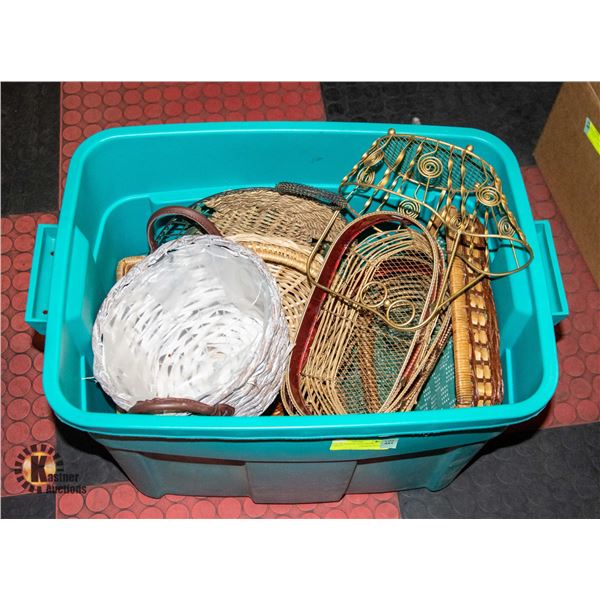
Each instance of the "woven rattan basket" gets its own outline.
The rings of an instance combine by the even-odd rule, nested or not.
[[[327,204],[328,197],[320,195],[318,200],[308,196],[281,192],[273,188],[246,188],[226,191],[209,197],[192,204],[190,208],[209,218],[224,236],[231,236],[237,234],[252,234],[270,237],[284,238],[302,245],[313,246],[320,237],[335,212],[335,208]],[[196,233],[187,221],[179,216],[174,216],[159,232],[156,239],[158,245],[187,233]],[[338,215],[325,242],[330,242],[340,233],[346,223],[342,216]]]
[[[450,268],[450,292],[453,293],[466,287],[466,293],[458,296],[451,305],[455,371],[456,399],[456,407],[483,406],[501,404],[503,399],[503,384],[499,345],[499,334],[495,306],[489,279],[483,279],[470,288],[469,283],[479,275],[471,266],[481,271],[488,269],[484,238],[477,236],[483,229],[483,225],[475,218],[469,218],[465,225],[465,233],[460,240],[462,247],[459,254],[468,260],[456,260]],[[448,236],[448,247],[453,244],[455,239],[451,231]]]

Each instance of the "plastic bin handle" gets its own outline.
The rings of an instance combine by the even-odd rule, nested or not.
[[[569,312],[568,305],[557,256],[552,236],[550,222],[546,220],[542,220],[534,222],[538,239],[538,244],[540,251],[540,255],[543,265],[547,287],[551,312],[554,326],[568,316]]]
[[[40,334],[45,335],[48,316],[48,309],[54,259],[54,252],[58,226],[54,224],[40,224],[37,229],[36,239],[34,249],[25,316],[25,322]]]

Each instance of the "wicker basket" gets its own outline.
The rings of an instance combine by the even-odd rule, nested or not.
[[[306,268],[311,249],[307,246],[279,237],[272,237],[246,233],[233,235],[230,239],[251,250],[264,260],[270,272],[275,278],[280,295],[284,314],[288,325],[290,339],[294,341],[311,288],[306,278]],[[203,229],[207,227],[206,220],[200,215],[191,215],[186,212],[185,216],[181,216],[181,207],[165,207],[156,217],[156,212],[151,220],[149,230],[149,243],[154,247],[156,243],[152,236],[152,224],[157,218],[170,214],[176,214]],[[134,256],[121,259],[116,267],[116,280],[120,279],[142,260],[145,256]],[[311,271],[313,278],[317,278],[323,263],[322,257],[317,255],[311,264]],[[275,402],[271,415],[283,417],[286,413],[280,398]]]
[[[426,230],[411,218],[388,211],[370,214],[353,221],[331,247],[302,320],[290,361],[283,399],[288,412],[301,415],[388,412],[413,409],[420,391],[443,349],[450,333],[450,314],[444,310],[429,318],[428,312],[445,292],[443,285],[445,270],[442,250]]]
[[[307,262],[311,252],[310,248],[279,237],[269,237],[251,234],[236,234],[230,238],[245,247],[255,252],[264,260],[269,270],[276,280],[282,301],[283,309],[288,325],[291,340],[294,340],[311,290],[306,275]],[[311,265],[312,276],[317,278],[324,260],[319,255]]]
[[[489,279],[481,279],[473,286],[469,287],[470,283],[478,277],[480,272],[488,269],[484,238],[477,236],[483,231],[483,226],[476,218],[469,218],[465,225],[465,234],[460,239],[461,248],[459,254],[466,257],[466,261],[460,260],[455,261],[450,270],[450,292],[453,293],[467,287],[466,293],[458,296],[451,305],[456,387],[456,407],[483,406],[501,404],[503,399],[503,384],[499,345],[499,334],[495,306]],[[448,238],[448,246],[454,243],[454,237],[450,231]]]
[[[102,304],[94,324],[92,340],[95,378],[120,408],[129,412],[258,415],[271,405],[280,387],[290,346],[288,329],[274,278],[256,254],[232,240],[213,236],[186,236],[162,246],[133,266],[130,261],[128,272],[115,284]]]
[[[190,208],[208,217],[224,236],[231,236],[237,234],[254,234],[263,236],[283,238],[305,246],[313,246],[320,237],[335,212],[334,208],[326,203],[328,199],[327,195],[320,195],[318,200],[309,196],[280,192],[273,188],[247,188],[227,191],[208,197],[193,204]],[[166,223],[155,239],[159,245],[187,233],[196,233],[185,219],[177,216]],[[346,223],[343,217],[339,215],[330,231],[330,235],[326,241],[330,242],[340,233]]]

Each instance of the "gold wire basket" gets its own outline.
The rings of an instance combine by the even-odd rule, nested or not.
[[[491,165],[474,153],[472,145],[464,148],[422,136],[397,134],[392,128],[387,135],[376,140],[343,180],[338,190],[360,215],[396,213],[413,223],[390,232],[385,216],[380,222],[367,216],[356,219],[334,242],[318,281],[308,276],[314,286],[293,352],[284,394],[287,409],[300,414],[410,410],[414,405],[419,391],[434,367],[449,336],[450,316],[452,321],[457,407],[502,403],[503,392],[498,330],[489,278],[511,275],[527,267],[534,255],[510,209],[500,179]],[[408,269],[399,268],[393,249],[419,250],[414,233],[427,234],[446,247],[446,261],[423,255],[418,259],[412,256],[413,282],[407,275]],[[415,284],[414,275],[426,265],[433,266],[428,273],[438,292],[423,300],[424,280]],[[367,218],[375,231],[357,237],[347,236],[348,231]],[[312,252],[310,261],[318,254],[331,232],[327,226]],[[345,237],[337,263],[331,264],[332,254]],[[294,185],[282,184],[277,189],[292,193]]]
[[[498,329],[489,278],[512,274],[525,268],[534,256],[509,207],[500,180],[492,166],[473,153],[473,147],[462,148],[421,136],[398,135],[391,129],[387,135],[375,141],[342,182],[338,192],[354,205],[357,215],[393,212],[413,221],[411,228],[429,234],[447,248],[446,261],[439,270],[438,294],[427,299],[427,311],[406,281],[398,285],[388,265],[386,276],[368,280],[378,269],[364,260],[352,261],[351,254],[362,254],[349,243],[344,248],[350,256],[330,268],[331,250],[318,280],[310,279],[315,288],[292,355],[283,401],[289,411],[304,414],[399,410],[411,410],[422,386],[434,367],[449,336],[449,323],[451,317],[455,368],[457,406],[475,406],[502,403],[503,390]],[[391,232],[370,221],[376,232],[365,238],[378,248],[373,255],[380,259],[394,243],[414,248],[406,231]],[[406,362],[390,364],[372,341],[404,334],[414,347],[431,349],[430,353],[413,355],[395,339],[394,352]],[[341,389],[342,382],[352,379],[346,372],[352,362],[359,365],[360,374],[354,390]],[[326,227],[310,258],[317,256],[329,233]],[[279,191],[293,192],[293,184],[280,184]],[[396,382],[384,395],[381,382]],[[335,249],[353,223],[333,243]],[[360,397],[363,403],[357,411],[352,404]],[[352,353],[349,335],[359,350]],[[415,383],[413,396],[406,378]],[[336,276],[327,276],[332,268]]]
[[[445,297],[440,297],[440,303],[432,308],[431,317],[483,279],[505,276],[526,268],[533,258],[533,253],[509,206],[500,178],[492,166],[474,153],[472,145],[463,148],[438,140],[421,136],[398,134],[391,128],[387,135],[377,139],[343,179],[338,192],[358,209],[359,214],[390,209],[418,220],[436,237],[454,236],[456,242],[448,252],[448,274],[457,258],[466,264],[473,274],[464,285]],[[482,239],[481,248],[486,260],[475,259],[471,251],[477,239]],[[481,227],[469,232],[467,245],[461,242],[467,226],[474,220],[480,221]]]
[[[450,316],[447,310],[429,318],[429,311],[446,295],[444,258],[441,248],[423,226],[413,219],[389,210],[360,217],[347,226],[331,247],[307,305],[290,359],[282,401],[289,413],[302,415],[388,412],[413,409],[420,391],[444,347],[450,333]],[[410,327],[410,322],[427,323],[419,328]]]

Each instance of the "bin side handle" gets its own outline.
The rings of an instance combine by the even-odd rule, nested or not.
[[[546,220],[534,221],[538,240],[538,244],[546,281],[551,312],[554,326],[568,316],[569,312],[567,300],[551,230],[550,222]]]
[[[40,334],[45,335],[48,316],[48,309],[54,261],[54,253],[58,226],[54,224],[40,224],[37,229],[36,239],[34,249],[25,316],[25,321]]]

